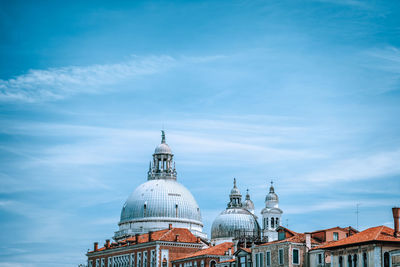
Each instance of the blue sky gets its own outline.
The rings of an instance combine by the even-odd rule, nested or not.
[[[385,224],[392,227],[391,206],[400,205],[400,21],[398,1],[306,0],[298,1],[121,1],[73,3],[58,1],[0,1],[0,222],[1,235],[0,266],[74,266],[85,261],[85,252],[95,242],[110,238],[116,230],[122,205],[130,193],[145,180],[148,163],[154,148],[160,141],[160,128],[165,127],[168,142],[174,151],[179,181],[192,191],[201,208],[205,229],[209,233],[212,221],[226,205],[234,176],[242,193],[249,189],[258,214],[263,207],[270,180],[274,180],[283,213],[284,225],[301,232],[336,226],[356,226],[356,207],[359,203],[359,229]]]

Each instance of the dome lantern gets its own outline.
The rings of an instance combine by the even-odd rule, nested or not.
[[[246,196],[244,204],[244,207],[253,214],[254,214],[255,210],[255,207],[253,202],[250,198],[249,189],[247,189]]]
[[[161,179],[172,179],[176,180],[177,176],[176,170],[175,168],[175,164],[173,160],[173,155],[172,151],[166,142],[165,133],[162,129],[161,139],[161,143],[157,146],[153,155],[153,161],[150,165],[148,173],[148,180]]]

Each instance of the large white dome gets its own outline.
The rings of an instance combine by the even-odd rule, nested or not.
[[[161,144],[157,147],[153,156],[153,160],[149,166],[148,177],[148,181],[138,186],[129,197],[123,206],[119,224],[119,229],[115,234],[114,238],[117,240],[137,234],[160,230],[168,228],[171,223],[173,227],[189,229],[192,233],[203,238],[208,237],[202,231],[203,225],[201,219],[200,209],[196,201],[188,189],[176,181],[176,171],[171,150],[165,141],[165,135],[163,131]]]
[[[137,187],[130,196],[124,205],[122,210],[120,223],[139,221],[145,219],[147,220],[151,218],[158,219],[170,219],[173,221],[185,221],[195,223],[202,225],[201,220],[201,215],[199,207],[196,201],[188,189],[186,189],[183,185],[172,179],[167,180],[161,179],[147,181]]]

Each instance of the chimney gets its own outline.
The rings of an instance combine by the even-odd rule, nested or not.
[[[98,242],[94,242],[94,251],[97,251],[98,249]]]
[[[169,228],[167,229],[171,230],[172,228],[172,224],[169,224]]]
[[[197,237],[197,241],[195,242],[200,243],[201,243],[201,241],[200,237]]]
[[[106,248],[110,248],[110,241],[108,238],[106,241],[105,247],[106,245]]]
[[[152,240],[153,231],[150,231],[148,232],[149,242],[153,241]]]
[[[393,207],[392,210],[394,222],[394,237],[400,237],[399,226],[400,209],[399,207]]]
[[[305,233],[305,239],[306,245],[306,249],[309,250],[311,249],[311,233]]]
[[[176,234],[175,237],[175,242],[179,242],[179,234]]]
[[[139,243],[139,234],[135,234],[135,239],[136,243]]]

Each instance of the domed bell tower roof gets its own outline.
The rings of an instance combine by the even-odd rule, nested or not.
[[[277,194],[275,192],[273,185],[273,181],[271,181],[271,185],[269,191],[269,192],[266,197],[265,201],[266,205],[266,207],[275,207],[277,208],[279,203],[279,199]]]

